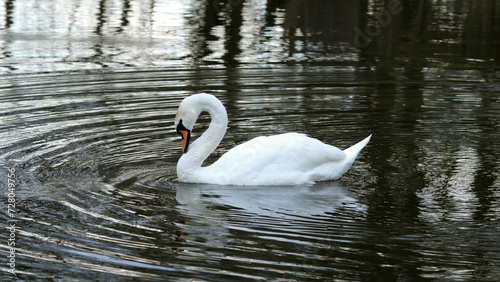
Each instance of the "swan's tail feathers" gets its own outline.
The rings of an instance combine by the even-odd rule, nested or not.
[[[361,150],[365,147],[370,140],[372,135],[371,135],[354,145],[348,148],[343,151],[346,155],[344,160],[337,164],[335,169],[330,174],[328,179],[331,180],[337,179],[347,172],[356,159]]]
[[[346,169],[345,170],[349,169],[349,168],[353,163],[362,149],[365,147],[370,140],[372,135],[371,135],[354,145],[348,148],[343,151],[346,155],[346,158],[344,164]]]
[[[356,158],[359,153],[367,144],[370,140],[372,135],[369,136],[356,144],[344,150],[344,154],[345,153],[347,157],[352,156],[355,158]]]

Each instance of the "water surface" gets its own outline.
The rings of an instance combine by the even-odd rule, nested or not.
[[[165,281],[191,279],[210,281],[273,280],[301,281],[432,280],[459,281],[495,281],[500,279],[500,194],[499,165],[500,74],[499,59],[500,5],[498,1],[399,2],[402,8],[389,9],[389,1],[183,1],[14,1],[0,2],[0,151],[2,202],[8,207],[8,169],[15,169],[15,213],[1,212],[2,227],[16,220],[15,276],[6,262],[0,265],[3,280],[31,280],[35,279],[99,281],[116,280]],[[177,181],[175,169],[182,145],[172,125],[177,106],[184,97],[199,92],[213,93],[226,105],[230,121],[227,135],[207,163],[214,161],[227,150],[256,136],[298,131],[344,149],[373,133],[372,139],[348,173],[338,181],[293,187],[246,187],[184,184]],[[0,254],[7,263],[10,233],[5,227],[0,234]],[[196,138],[206,129],[210,117],[201,116],[193,134]],[[386,10],[391,13],[382,24],[377,20]],[[369,34],[363,42],[359,31]]]

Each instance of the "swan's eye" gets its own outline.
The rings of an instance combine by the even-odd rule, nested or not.
[[[176,126],[176,130],[177,134],[181,135],[181,131],[183,130],[187,131],[188,129],[185,128],[183,124],[182,119],[180,119],[178,125]]]

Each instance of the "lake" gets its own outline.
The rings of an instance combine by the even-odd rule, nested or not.
[[[1,277],[3,281],[45,280],[50,281],[395,281],[500,281],[500,0],[411,1],[229,0],[184,1],[126,0],[40,1],[10,0],[0,2],[0,183],[3,211],[0,216]],[[297,131],[344,149],[373,133],[373,137],[351,168],[340,180],[300,186],[226,186],[179,183],[175,166],[181,154],[181,138],[175,133],[174,118],[181,99],[199,92],[215,94],[228,110],[229,128],[222,142],[205,164],[210,164],[232,147],[257,136]],[[209,115],[201,115],[191,137],[197,138],[210,123]]]

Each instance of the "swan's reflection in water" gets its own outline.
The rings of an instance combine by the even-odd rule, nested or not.
[[[355,204],[357,201],[353,193],[339,181],[333,182],[325,182],[307,186],[226,186],[203,184],[190,184],[180,183],[177,190],[176,198],[186,212],[196,216],[200,215],[205,216],[207,212],[217,207],[225,207],[231,209],[239,209],[251,214],[260,215],[286,217],[306,216],[321,215],[330,212],[341,206]]]
[[[185,217],[185,221],[177,225],[183,233],[178,238],[186,243],[185,255],[191,256],[193,252],[198,254],[200,258],[205,257],[198,252],[206,254],[209,248],[211,259],[226,257],[233,249],[248,252],[260,252],[263,250],[252,250],[255,246],[286,242],[301,245],[319,244],[326,248],[332,243],[330,233],[339,233],[335,229],[341,225],[350,224],[344,215],[340,221],[336,216],[340,212],[345,215],[346,209],[350,215],[363,214],[366,209],[364,205],[358,202],[354,194],[339,181],[306,186],[225,186],[201,184],[178,184],[177,191],[178,211]]]

